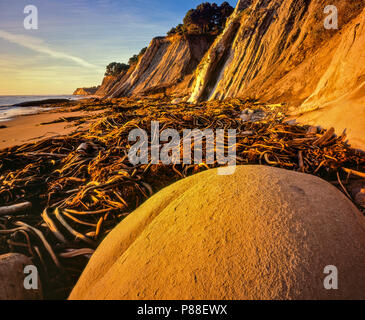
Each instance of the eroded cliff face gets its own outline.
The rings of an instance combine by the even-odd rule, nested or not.
[[[153,39],[147,50],[140,60],[135,68],[127,77],[123,77],[116,82],[106,96],[116,98],[114,97],[151,94],[167,90],[172,91],[176,94],[188,94],[188,84],[195,70],[201,59],[209,48],[213,40],[212,37],[204,35],[188,35],[182,36],[176,35],[171,37],[160,37]]]
[[[116,83],[121,76],[115,77],[117,76],[105,76],[99,88],[94,95],[103,97],[108,95],[110,91]]]
[[[327,94],[325,99],[324,92],[319,92],[317,86],[329,68],[336,69],[333,60],[335,55],[341,54],[343,59],[350,61],[353,57],[344,55],[344,49],[340,48],[343,42],[349,39],[359,41],[361,27],[356,27],[358,33],[354,35],[355,20],[362,14],[365,4],[363,0],[345,1],[335,0],[330,3],[336,5],[339,12],[339,30],[325,30],[324,25],[324,9],[329,1],[309,0],[256,0],[250,1],[244,0],[239,2],[235,12],[231,17],[224,31],[212,46],[198,67],[195,77],[190,101],[194,102],[205,100],[239,96],[256,98],[272,101],[285,101],[299,105],[317,91],[326,102],[331,95]],[[341,90],[331,90],[334,96],[339,95]],[[345,71],[340,77],[349,77],[349,71]],[[359,73],[364,74],[364,70],[358,70],[357,75],[351,76],[354,80]],[[338,62],[343,61],[337,57]],[[340,52],[335,52],[338,47]]]
[[[296,115],[311,111],[310,115],[301,116],[298,120],[322,126],[333,126],[339,134],[345,128],[353,146],[365,149],[364,127],[365,123],[365,2],[361,0],[346,1],[332,0],[330,4],[338,8],[339,30],[327,30],[324,26],[325,18],[329,15],[323,12],[329,1],[312,0],[240,0],[224,31],[216,40],[202,60],[196,70],[191,88],[190,102],[238,97],[252,98],[274,103],[287,103],[296,108]]]
[[[342,33],[329,44],[329,51],[333,53],[329,64],[325,71],[321,76],[314,91],[303,103],[296,114],[303,114],[297,118],[300,122],[327,127],[334,126],[339,133],[346,130],[352,146],[358,148],[365,150],[365,9],[353,21],[344,28]]]
[[[215,40],[204,35],[197,36],[187,35],[155,38],[134,69],[116,79],[106,80],[99,92],[107,97],[152,95],[156,93],[184,97],[194,103],[202,101],[236,97],[251,98],[273,103],[286,103],[295,108],[294,115],[301,121],[326,127],[333,126],[338,132],[346,129],[353,146],[365,149],[365,139],[363,133],[365,122],[365,0],[333,0],[329,2],[325,0],[239,0],[234,12],[228,20],[225,29]],[[324,26],[324,21],[329,14],[324,12],[324,8],[330,4],[338,8],[338,30],[327,30]]]

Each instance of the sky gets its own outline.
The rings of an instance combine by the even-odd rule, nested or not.
[[[93,86],[101,83],[105,70],[105,66],[114,61],[127,63],[131,56],[138,53],[142,48],[148,46],[153,37],[165,35],[168,30],[180,23],[188,10],[205,1],[201,0],[25,0],[0,0],[0,95],[54,95],[71,94],[76,88]],[[34,5],[38,10],[38,29],[27,30],[24,26],[24,21],[29,14],[25,14],[24,10],[27,5]],[[237,0],[227,0],[234,7]],[[220,4],[224,1],[210,1]]]

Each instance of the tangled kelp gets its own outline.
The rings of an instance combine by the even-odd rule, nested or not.
[[[161,131],[168,128],[177,130],[181,135],[184,129],[237,129],[236,151],[238,164],[264,164],[317,175],[334,183],[351,198],[346,189],[346,175],[363,171],[365,164],[364,154],[349,147],[345,141],[347,135],[335,136],[333,129],[325,130],[314,127],[285,123],[285,108],[281,106],[267,106],[243,100],[235,99],[222,102],[208,102],[197,105],[184,103],[174,104],[159,100],[145,100],[121,99],[108,102],[109,109],[102,118],[93,123],[88,131],[76,132],[68,136],[43,140],[39,142],[6,149],[0,152],[0,207],[6,207],[0,215],[0,253],[19,252],[30,256],[40,269],[47,297],[66,297],[94,250],[103,238],[126,216],[153,194],[169,184],[194,173],[218,166],[218,163],[180,164],[173,165],[151,164],[132,165],[127,156],[131,146],[127,138],[132,129],[139,128],[151,133],[151,121],[159,121]],[[91,101],[90,109],[96,109]]]

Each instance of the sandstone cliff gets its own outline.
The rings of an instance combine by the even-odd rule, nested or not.
[[[323,74],[314,91],[304,102],[298,112],[300,113],[304,112],[306,113],[298,118],[300,122],[312,124],[318,124],[324,127],[334,126],[339,132],[346,130],[351,142],[352,146],[365,150],[365,53],[365,9],[361,14],[348,25],[344,30],[343,35],[339,35],[338,39],[334,39],[331,46],[333,54],[327,69]]]
[[[103,79],[102,83],[99,88],[95,93],[96,96],[100,96],[103,97],[107,95],[116,83],[120,78],[120,76],[116,77],[117,76],[105,76]]]
[[[195,70],[201,59],[209,48],[214,38],[208,35],[175,35],[167,37],[158,37],[152,40],[146,52],[139,61],[133,71],[126,77],[120,78],[109,93],[105,96],[114,97],[149,94],[163,92],[166,90],[173,91],[176,95],[177,93],[188,94],[188,84]]]
[[[324,25],[326,1],[310,0],[278,0],[274,1],[260,0],[241,0],[226,26],[225,30],[215,42],[198,67],[190,101],[194,101],[240,96],[251,97],[273,101],[288,101],[298,105],[314,94],[321,103],[340,96],[349,88],[338,88],[341,81],[346,78],[349,85],[357,81],[358,77],[365,74],[365,59],[362,64],[353,56],[346,55],[348,51],[356,42],[360,47],[362,29],[360,25],[361,18],[365,4],[362,0],[344,1],[335,0],[330,3],[336,5],[339,12],[339,30],[325,30]],[[328,80],[321,78],[325,76],[332,79],[333,84],[326,93],[317,86]],[[347,70],[340,62],[359,66],[354,75],[350,75],[351,70]],[[344,48],[344,42],[351,43]],[[327,73],[330,67],[333,73]],[[358,51],[355,46],[352,51]],[[312,105],[316,99],[311,99]],[[358,59],[362,55],[358,52]],[[338,74],[334,74],[335,69]]]
[[[130,75],[132,70],[127,70],[129,71],[122,71],[120,75],[116,76],[105,76],[100,87],[99,88],[94,95],[102,97],[106,97],[114,92],[120,83],[123,83]]]
[[[205,35],[194,35],[159,37],[153,39],[147,51],[134,69],[115,77],[106,77],[98,91],[98,95],[113,97],[148,94],[165,88],[172,93],[189,94],[190,101],[194,102],[232,97],[249,97],[272,102],[286,102],[306,109],[321,106],[353,92],[363,92],[365,75],[364,36],[365,4],[363,0],[344,1],[334,0],[330,3],[338,8],[339,22],[339,30],[326,30],[324,26],[325,14],[324,9],[328,3],[324,0],[240,0],[221,35],[211,44],[213,37],[209,38]]]
[[[327,30],[324,26],[325,15],[324,8],[328,5],[328,1],[308,0],[240,0],[224,31],[216,40],[200,63],[195,73],[189,101],[194,102],[232,97],[248,97],[270,102],[286,102],[299,108],[300,113],[319,108],[326,108],[326,112],[310,114],[313,124],[333,126],[339,131],[347,128],[349,136],[355,146],[365,148],[365,140],[362,133],[365,123],[365,57],[364,53],[365,27],[365,2],[361,0],[347,1],[334,0],[330,3],[338,8],[339,30]],[[308,118],[299,118],[305,122]],[[326,117],[331,112],[331,118]],[[352,120],[356,117],[355,124]]]
[[[328,30],[323,26],[327,15],[323,10],[329,3],[323,0],[239,0],[234,12],[228,20],[224,30],[215,40],[205,35],[177,35],[155,38],[135,68],[115,79],[105,79],[98,94],[107,97],[136,96],[161,93],[173,96],[183,96],[191,102],[237,97],[252,98],[267,102],[278,103],[286,103],[295,108],[294,116],[300,121],[328,127],[333,126],[339,134],[345,128],[353,146],[365,149],[365,139],[362,132],[365,125],[365,2],[361,0],[346,1],[332,0],[330,4],[338,8],[338,30]]]

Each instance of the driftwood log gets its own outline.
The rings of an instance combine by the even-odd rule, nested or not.
[[[342,168],[344,171],[350,175],[352,174],[353,175],[357,176],[361,178],[365,178],[365,173],[354,170],[349,169],[345,168]]]
[[[9,215],[14,215],[19,214],[31,209],[32,208],[32,204],[29,202],[24,202],[22,203],[17,204],[10,206],[8,206],[0,207],[0,216]]]

